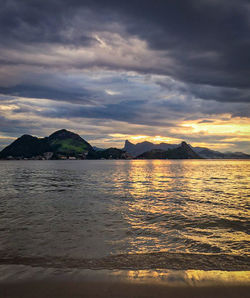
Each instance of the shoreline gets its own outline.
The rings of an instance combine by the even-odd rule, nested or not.
[[[218,287],[168,287],[163,285],[149,284],[131,284],[127,283],[89,282],[88,283],[58,282],[53,283],[48,281],[46,282],[21,283],[0,285],[1,297],[8,298],[55,298],[72,298],[70,297],[79,298],[86,297],[93,298],[129,298],[133,297],[142,298],[150,297],[167,298],[194,298],[198,297],[209,298],[237,298],[235,297],[247,298],[249,294],[250,286],[231,286],[227,287],[223,286]]]
[[[5,265],[24,265],[36,267],[72,268],[85,269],[130,269],[134,270],[157,269],[184,270],[212,270],[235,271],[246,271],[250,270],[250,257],[246,255],[211,254],[191,253],[186,253],[154,252],[149,253],[125,254],[111,255],[99,258],[68,258],[63,256],[59,257],[53,256],[45,256],[39,257],[13,256],[6,254],[0,254],[0,264]]]
[[[21,265],[0,265],[0,298],[78,298],[82,297],[97,298],[129,298],[133,297],[140,298],[194,298],[198,297],[209,298],[247,298],[250,290],[250,271],[221,271],[215,270],[211,271],[197,270],[160,270],[156,269],[148,270],[118,270],[66,269],[34,267]]]
[[[245,298],[249,297],[250,286],[234,286],[230,285],[194,287],[188,286],[170,286],[162,284],[151,283],[143,284],[137,283],[100,281],[98,282],[86,282],[53,281],[49,280],[46,281],[6,283],[4,284],[0,283],[0,298],[7,298],[72,298],[70,297],[79,298],[129,298],[133,297],[140,298],[194,298],[198,297],[207,298],[234,298],[238,297]]]
[[[178,270],[160,269],[154,268],[146,270],[112,269],[88,269],[70,268],[38,267],[23,265],[4,265],[0,264],[0,284],[23,282],[40,282],[44,281],[63,282],[61,281],[70,282],[121,282],[149,284],[162,284],[166,286],[219,286],[223,285],[234,286],[250,286],[250,270],[240,271],[210,270]]]

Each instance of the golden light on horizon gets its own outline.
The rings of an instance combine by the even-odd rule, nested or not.
[[[158,135],[154,136],[141,136],[137,135],[139,136],[130,136],[130,138],[128,139],[135,140],[140,140],[141,142],[146,141],[155,143],[159,144],[158,143],[166,142],[164,143],[178,143],[182,140],[177,138],[167,137]]]
[[[200,120],[192,121],[186,121],[180,125],[182,126],[182,127],[191,129],[192,133],[202,133],[200,132],[211,134],[225,134],[229,136],[233,135],[237,135],[234,137],[247,136],[247,140],[250,140],[250,120],[245,118],[241,118],[237,117],[229,120],[220,120],[222,119],[215,120],[211,120],[211,122],[201,122]]]
[[[16,138],[15,137],[7,136],[0,135],[0,139],[6,139],[15,140]]]
[[[168,143],[179,143],[183,140],[177,138],[169,137],[158,135],[154,136],[144,135],[138,135],[120,134],[110,134],[111,137],[118,138],[122,140],[123,140],[127,139],[133,143],[133,141],[137,141],[142,142],[146,141],[154,143],[159,143],[163,142]]]
[[[204,147],[220,151],[220,150],[229,151],[239,150],[235,143],[240,142],[250,142],[250,119],[238,117],[232,118],[226,114],[221,116],[221,118],[215,119],[213,118],[184,121],[178,125],[168,129],[169,136],[161,134],[151,135],[141,134],[110,134],[111,137],[118,139],[122,142],[126,139],[135,144],[147,141],[157,144],[161,143],[178,144],[182,141],[186,141],[194,147]],[[180,136],[178,137],[173,137],[173,135]]]
[[[138,140],[147,139],[148,137],[149,136],[141,135],[143,136],[138,135],[136,136],[131,136],[130,138],[133,140]]]
[[[227,149],[229,145],[232,146],[235,144],[231,143],[214,143],[198,142],[193,142],[192,145],[194,147],[203,147],[208,148],[209,146],[209,149],[216,150],[220,151],[221,150]]]

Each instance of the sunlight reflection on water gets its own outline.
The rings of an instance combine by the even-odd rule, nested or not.
[[[53,255],[78,257],[98,257],[112,254],[127,253],[170,251],[238,254],[243,255],[249,253],[249,201],[250,161],[206,160],[185,160],[181,161],[159,160],[133,160],[125,161],[0,161],[0,208],[1,216],[0,251],[5,251],[13,255],[35,256],[40,255]]]

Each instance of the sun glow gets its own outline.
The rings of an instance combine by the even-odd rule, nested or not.
[[[242,136],[248,136],[247,140],[250,140],[250,123],[249,119],[239,118],[234,118],[236,119],[231,119],[229,123],[229,121],[215,120],[207,123],[205,122],[203,123],[197,120],[198,121],[189,121],[181,124],[182,127],[191,129],[192,133],[199,133],[201,132],[209,134],[217,134],[215,135],[222,134],[226,134],[229,136],[233,135]]]
[[[154,143],[163,143],[161,142],[168,143],[180,143],[181,141],[181,139],[169,137],[162,136],[158,135],[154,136],[144,135],[138,135],[120,134],[110,134],[111,137],[118,138],[122,140],[127,139],[131,141],[131,142],[135,142],[137,141],[142,142],[146,141]]]

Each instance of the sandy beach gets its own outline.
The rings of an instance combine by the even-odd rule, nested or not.
[[[30,282],[8,283],[0,284],[0,297],[3,298],[59,298],[80,298],[84,297],[95,298],[101,298],[105,297],[116,298],[126,298],[130,297],[144,298],[148,297],[169,298],[194,298],[198,297],[207,298],[221,298],[225,297],[230,298],[245,298],[249,297],[250,286],[210,286],[194,287],[188,286],[172,287],[161,284],[151,283],[147,284],[143,283],[113,282],[84,282],[54,281],[56,282],[48,281],[38,281],[34,282]]]
[[[99,298],[125,298],[138,297],[159,298],[163,297],[170,298],[194,298],[198,297],[207,298],[221,298],[225,297],[230,298],[242,298],[249,297],[250,284],[249,283],[250,271],[226,271],[214,270],[210,271],[198,270],[161,270],[157,269],[151,270],[101,270],[58,268],[51,268],[33,267],[21,265],[2,265],[0,268],[0,298],[76,298],[80,297]]]

